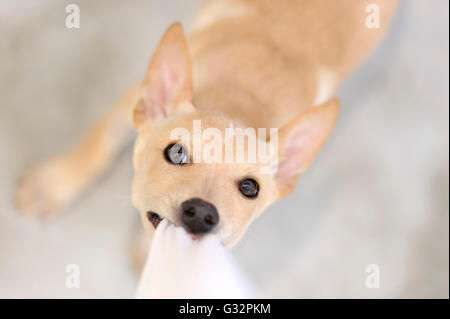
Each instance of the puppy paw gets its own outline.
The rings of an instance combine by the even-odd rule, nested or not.
[[[25,171],[20,178],[16,186],[15,201],[16,207],[21,211],[25,213],[49,217],[57,214],[70,202],[75,192],[65,168],[59,162],[47,162],[32,168]]]

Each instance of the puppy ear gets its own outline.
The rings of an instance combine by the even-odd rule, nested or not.
[[[318,151],[324,143],[329,135],[336,121],[339,109],[339,103],[337,99],[333,99],[311,109],[299,117],[295,119],[280,129],[278,136],[279,151],[278,168],[275,177],[280,190],[281,197],[285,196],[293,190],[297,182],[299,177],[309,166],[315,157]]]
[[[145,121],[167,116],[177,105],[184,101],[189,102],[192,100],[192,70],[190,56],[187,44],[181,24],[177,22],[170,26],[163,36],[149,64],[146,76],[142,84],[142,97],[134,111],[134,121],[136,128]]]

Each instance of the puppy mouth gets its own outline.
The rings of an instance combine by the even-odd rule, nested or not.
[[[162,217],[158,214],[152,211],[148,211],[150,212],[147,212],[147,217],[150,222],[154,227],[156,229],[160,222],[166,218]],[[201,236],[188,232],[190,236],[193,240],[198,240],[202,237]]]
[[[148,219],[154,227],[156,229],[159,224],[164,218],[162,217],[156,213],[152,211],[148,211],[150,212],[147,212],[147,217]]]

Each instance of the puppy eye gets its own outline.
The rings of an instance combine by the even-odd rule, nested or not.
[[[164,151],[164,156],[167,161],[172,164],[177,165],[183,165],[189,163],[189,157],[188,153],[186,149],[182,144],[176,143],[172,143],[167,146]]]
[[[239,182],[239,189],[240,191],[245,197],[250,198],[256,198],[258,194],[259,190],[259,186],[255,179],[249,178],[245,178]]]

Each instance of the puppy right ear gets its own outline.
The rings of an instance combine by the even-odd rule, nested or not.
[[[315,157],[317,153],[328,137],[336,121],[339,109],[339,103],[337,99],[332,99],[324,103],[309,110],[281,128],[279,132],[279,152],[278,169],[275,176],[276,181],[279,187],[281,197],[285,196],[293,190],[301,174],[307,169]]]
[[[177,22],[170,26],[163,36],[149,64],[146,76],[142,84],[141,99],[134,111],[134,123],[137,128],[146,121],[165,117],[171,112],[182,102],[191,102],[193,94],[192,91],[192,70],[190,56],[187,44],[181,24]]]

